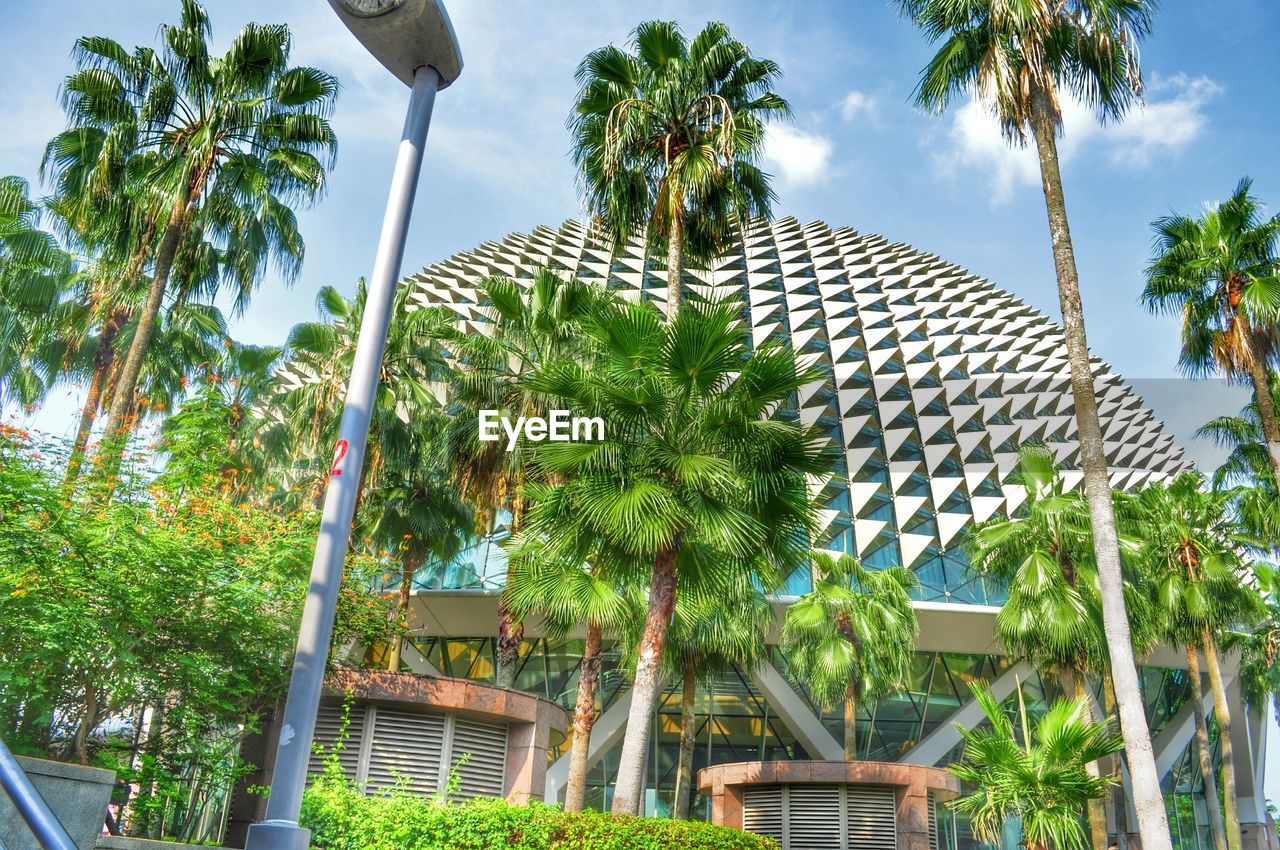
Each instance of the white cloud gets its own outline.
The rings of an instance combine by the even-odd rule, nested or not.
[[[789,125],[768,125],[765,142],[764,159],[780,177],[782,185],[794,187],[813,184],[829,173],[829,164],[835,147],[830,139],[817,133],[810,133]]]
[[[1184,149],[1201,136],[1207,125],[1204,107],[1222,88],[1206,77],[1190,78],[1180,74],[1151,86],[1145,106],[1134,107],[1122,122],[1101,125],[1087,106],[1073,98],[1063,100],[1063,133],[1059,140],[1059,158],[1064,165],[1086,150],[1100,151],[1113,165],[1140,169],[1149,165],[1156,154],[1172,154]],[[946,137],[947,148],[935,157],[937,165],[949,174],[969,169],[985,173],[990,178],[990,199],[995,205],[1009,200],[1017,189],[1040,186],[1038,159],[1032,141],[1023,147],[1004,141],[996,120],[985,106],[973,99],[956,110]]]
[[[861,113],[865,113],[868,117],[873,116],[876,111],[877,105],[875,96],[854,90],[848,93],[841,102],[840,110],[842,118],[846,121],[851,121]]]

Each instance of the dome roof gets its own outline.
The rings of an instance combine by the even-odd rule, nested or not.
[[[686,271],[686,285],[697,297],[740,297],[746,302],[755,343],[777,334],[788,337],[798,354],[814,359],[828,378],[804,390],[798,402],[803,420],[820,424],[843,449],[842,461],[820,488],[825,524],[821,546],[857,554],[871,566],[908,565],[920,577],[923,598],[976,602],[994,601],[957,551],[963,529],[971,522],[1014,510],[1026,499],[1022,487],[1005,482],[1017,466],[1019,444],[1036,439],[1053,449],[1069,486],[1079,486],[1078,447],[1063,331],[1047,317],[991,283],[937,257],[876,235],[788,219],[752,223],[740,244],[705,270]],[[476,290],[480,280],[493,274],[526,279],[545,266],[608,286],[625,297],[665,303],[666,272],[661,260],[648,259],[641,240],[615,248],[578,222],[569,221],[558,229],[542,228],[456,255],[409,277],[417,305],[448,305],[468,329],[484,333],[489,322]],[[1113,485],[1128,489],[1187,468],[1180,450],[1142,402],[1104,362],[1092,361]]]

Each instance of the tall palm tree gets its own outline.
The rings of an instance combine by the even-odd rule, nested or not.
[[[843,553],[837,559],[824,551],[813,553],[814,589],[788,608],[783,627],[783,643],[792,675],[805,685],[816,702],[826,706],[842,705],[844,712],[844,758],[850,762],[857,759],[857,708],[861,701],[874,701],[902,690],[907,684],[919,626],[909,595],[917,583],[914,574],[902,567],[877,570],[864,568],[855,557]]]
[[[741,303],[691,304],[668,323],[647,304],[614,304],[602,309],[583,331],[602,352],[589,366],[569,359],[541,368],[534,386],[583,416],[599,416],[606,423],[601,441],[542,443],[534,459],[541,481],[525,485],[532,504],[525,527],[568,555],[592,548],[605,578],[617,572],[648,575],[648,595],[612,808],[616,813],[637,813],[643,798],[645,762],[667,636],[682,576],[751,570],[786,574],[804,559],[806,542],[814,532],[815,508],[807,490],[806,475],[822,473],[830,460],[825,441],[795,422],[774,418],[773,413],[816,375],[796,365],[794,354],[777,342],[752,348],[749,333],[740,326]]]
[[[951,803],[952,808],[969,815],[975,838],[998,845],[1005,823],[1014,818],[1021,819],[1023,842],[1029,850],[1083,850],[1089,843],[1080,823],[1081,810],[1088,801],[1103,798],[1114,778],[1091,774],[1085,767],[1123,749],[1123,740],[1105,724],[1091,720],[1089,709],[1081,700],[1058,700],[1031,728],[1020,683],[1016,725],[985,685],[971,688],[990,726],[959,730],[965,741],[962,759],[948,770],[976,789]]]
[[[1280,720],[1280,573],[1273,567],[1254,563],[1253,570],[1262,604],[1262,616],[1245,638],[1239,675],[1244,695],[1249,704],[1262,711],[1269,703],[1276,716]]]
[[[1277,247],[1280,240],[1280,214],[1265,218],[1261,204],[1251,193],[1251,180],[1243,178],[1226,201],[1208,206],[1199,218],[1174,214],[1154,221],[1155,246],[1141,300],[1149,310],[1182,316],[1180,367],[1191,375],[1223,374],[1230,379],[1246,379],[1251,383],[1273,475],[1280,476],[1280,434],[1268,364],[1275,354],[1280,316],[1280,270],[1277,266]]]
[[[1075,254],[1069,228],[1057,150],[1062,97],[1077,96],[1107,119],[1119,119],[1142,91],[1137,45],[1150,29],[1155,0],[974,0],[962,3],[951,0],[898,0],[899,7],[931,41],[943,43],[922,73],[915,93],[918,105],[939,111],[965,92],[972,92],[994,112],[1007,138],[1023,142],[1030,134],[1038,155],[1056,273],[1086,496],[1089,502],[1103,603],[1104,621],[1122,733],[1135,791],[1134,804],[1145,849],[1172,848],[1132,646],[1122,584],[1120,552],[1102,431],[1086,334]]]
[[[438,336],[449,350],[454,367],[449,386],[449,403],[454,415],[451,430],[451,451],[458,481],[464,495],[477,506],[479,527],[491,529],[500,511],[510,511],[512,534],[520,533],[527,508],[523,487],[528,474],[530,446],[520,443],[508,452],[506,443],[478,440],[480,410],[497,410],[514,421],[521,416],[547,416],[548,398],[531,387],[529,380],[539,366],[563,357],[584,358],[591,354],[580,327],[611,295],[579,280],[565,278],[550,269],[539,270],[527,287],[510,278],[492,277],[482,281],[478,290],[492,321],[490,334],[473,334],[453,325],[442,326]],[[523,634],[522,619],[509,607],[505,595],[500,599],[495,680],[501,688],[514,685]]]
[[[1232,514],[1232,493],[1208,490],[1204,477],[1198,472],[1186,472],[1169,483],[1154,482],[1142,490],[1138,499],[1144,548],[1142,560],[1150,575],[1156,603],[1163,618],[1166,639],[1186,647],[1201,768],[1208,790],[1212,785],[1207,728],[1202,715],[1199,654],[1203,652],[1213,695],[1223,773],[1223,824],[1226,846],[1232,850],[1240,850],[1241,844],[1231,739],[1232,720],[1221,665],[1219,644],[1224,634],[1240,623],[1251,625],[1261,618],[1260,601],[1251,586],[1243,554],[1250,538],[1242,533]]]
[[[738,669],[749,671],[766,660],[765,637],[774,620],[772,606],[751,573],[733,573],[726,582],[714,580],[700,587],[687,582],[678,593],[665,651],[667,673],[681,684],[679,745],[672,817],[679,819],[688,819],[694,785],[694,752],[697,728],[696,704],[699,685],[712,682],[718,675]]]
[[[114,147],[132,149],[128,169],[148,191],[147,215],[155,222],[156,237],[149,290],[137,317],[138,330],[122,363],[107,423],[107,433],[114,438],[125,432],[135,402],[134,393],[180,249],[208,210],[217,211],[252,185],[268,194],[272,211],[286,209],[293,202],[314,200],[321,192],[336,149],[335,135],[325,118],[337,93],[337,80],[319,69],[288,66],[290,35],[286,26],[246,24],[223,56],[212,56],[209,49],[210,23],[206,10],[195,0],[183,0],[180,22],[161,27],[162,49],[138,48],[132,52],[106,37],[82,37],[75,50],[79,70],[66,80],[64,96],[72,131],[104,130]],[[267,255],[275,254],[286,277],[299,271],[289,233],[273,224],[262,230]],[[260,265],[236,268],[231,277],[242,303],[262,269]],[[72,159],[53,159],[55,174],[67,168],[86,167]],[[107,185],[102,191],[119,191],[119,185]],[[271,215],[278,223],[289,217]]]
[[[655,253],[666,256],[668,278],[666,314],[672,319],[680,307],[685,253],[705,259],[734,234],[741,219],[769,215],[773,195],[767,175],[756,166],[764,146],[766,121],[790,115],[788,103],[771,89],[780,75],[777,63],[756,57],[720,23],[710,23],[690,41],[674,22],[648,21],[635,28],[628,50],[611,45],[595,49],[580,62],[576,76],[580,91],[569,121],[582,195],[591,214],[618,244],[643,232]]]
[[[564,811],[581,811],[585,803],[586,780],[589,769],[590,738],[597,712],[597,700],[606,631],[622,632],[644,617],[643,601],[636,578],[625,574],[610,576],[615,580],[627,581],[630,585],[618,585],[604,578],[587,551],[580,557],[551,554],[545,538],[522,535],[509,552],[512,566],[503,592],[505,603],[517,618],[522,620],[532,614],[540,614],[549,635],[555,637],[566,636],[579,626],[585,629],[583,654],[580,662],[570,744],[570,763],[564,799]]]

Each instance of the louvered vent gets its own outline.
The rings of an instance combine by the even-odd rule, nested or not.
[[[457,718],[453,729],[451,768],[457,771],[459,782],[455,798],[464,800],[479,797],[503,797],[508,726]],[[460,764],[466,755],[466,763]]]
[[[888,787],[845,785],[846,801],[846,818],[849,850],[896,850],[896,805],[894,789]]]
[[[434,793],[438,789],[444,740],[445,716],[401,710],[380,706],[375,713],[367,772],[367,787],[371,790],[387,789],[399,786],[408,792],[425,796]]]
[[[931,850],[939,850],[939,840],[937,814],[937,802],[933,792],[929,792],[928,797],[928,823],[929,841]]]
[[[781,843],[783,839],[783,786],[755,786],[746,789],[743,800],[743,829],[748,832],[773,837]]]
[[[308,774],[313,775],[323,773],[328,755],[335,749],[342,722],[344,709],[341,704],[321,704],[317,714],[313,743],[322,750],[318,754],[314,745],[309,761]],[[337,751],[338,760],[348,781],[356,782],[363,735],[366,710],[364,705],[351,705],[349,722],[341,749]]]
[[[788,787],[788,846],[797,850],[842,850],[840,830],[840,807],[841,789],[839,785],[810,785],[796,784]]]

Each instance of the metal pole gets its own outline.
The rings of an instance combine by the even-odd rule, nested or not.
[[[245,850],[305,850],[309,844],[309,830],[298,827],[299,814],[344,563],[348,547],[374,401],[424,148],[440,77],[434,68],[423,66],[415,72],[411,98],[398,152],[340,426],[339,437],[324,501],[321,524],[280,732],[265,820],[249,827]]]
[[[76,850],[76,846],[2,740],[0,740],[0,785],[7,794],[39,843],[46,850]]]

